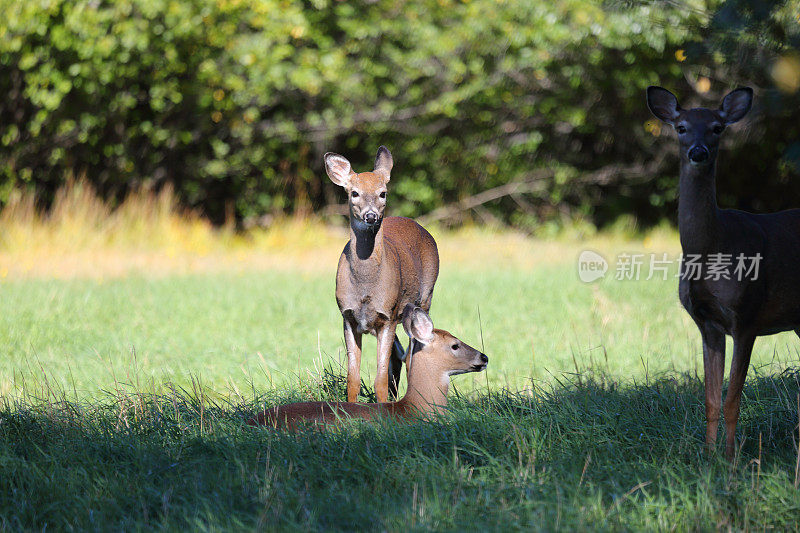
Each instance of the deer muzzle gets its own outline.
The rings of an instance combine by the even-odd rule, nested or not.
[[[373,225],[377,223],[379,218],[377,213],[373,211],[367,211],[363,216],[363,221],[370,225]]]
[[[701,163],[706,162],[709,158],[709,151],[705,146],[701,145],[695,145],[690,148],[687,155],[689,159],[692,163]]]
[[[473,364],[472,369],[475,371],[481,371],[487,367],[488,365],[488,358],[484,353],[480,353],[478,357],[479,357],[479,362]]]

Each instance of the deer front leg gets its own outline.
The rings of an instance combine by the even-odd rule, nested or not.
[[[396,323],[390,322],[378,331],[377,336],[377,371],[375,381],[375,387],[376,401],[382,403],[388,401],[388,389],[390,365],[390,359],[395,337],[396,329]]]
[[[360,389],[360,375],[362,334],[357,332],[350,321],[344,317],[344,334],[347,353],[348,364],[347,375],[347,402],[356,402]]]
[[[713,452],[716,441],[719,423],[722,394],[722,384],[724,371],[725,353],[725,334],[715,328],[707,326],[701,328],[703,344],[705,394],[705,404],[707,425],[706,432],[706,447],[708,452]]]
[[[749,365],[755,337],[751,335],[743,335],[734,339],[734,349],[731,367],[729,387],[725,399],[724,412],[726,435],[726,458],[730,460],[734,457],[736,429],[740,411],[740,403],[742,391]]]

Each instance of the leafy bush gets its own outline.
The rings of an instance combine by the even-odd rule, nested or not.
[[[341,197],[322,171],[322,154],[328,150],[346,154],[358,169],[368,169],[379,143],[388,145],[396,158],[390,210],[395,214],[417,215],[506,183],[521,182],[515,193],[475,209],[477,214],[525,227],[543,219],[580,215],[602,224],[626,212],[651,223],[674,211],[676,163],[674,142],[653,138],[658,129],[643,104],[644,87],[658,82],[685,96],[701,77],[714,79],[714,100],[732,86],[753,79],[771,88],[771,65],[794,45],[785,39],[738,41],[758,50],[744,66],[719,35],[740,34],[761,26],[790,28],[796,3],[754,11],[746,0],[722,3],[698,1],[685,8],[666,1],[615,5],[586,0],[558,0],[554,2],[429,0],[388,1],[206,0],[0,0],[0,204],[15,187],[34,187],[45,206],[69,174],[85,174],[105,197],[118,198],[137,188],[158,189],[170,183],[183,202],[219,222],[232,217],[247,224],[268,213],[308,211],[338,202]],[[725,155],[723,170],[732,175],[727,201],[753,190],[751,174],[775,171],[778,177],[764,195],[751,195],[753,207],[780,207],[798,194],[800,186],[790,181],[800,149],[781,139],[797,139],[797,93],[765,91],[763,116],[781,118],[780,132],[761,127],[739,144],[748,150]]]

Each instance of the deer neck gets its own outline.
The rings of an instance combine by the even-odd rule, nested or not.
[[[369,226],[355,219],[351,215],[350,232],[351,269],[355,271],[364,270],[375,272],[377,266],[381,264],[384,254],[384,248],[382,220],[373,226]]]
[[[409,355],[409,361],[407,361],[407,376],[408,386],[406,394],[398,403],[398,407],[401,412],[416,412],[424,414],[431,414],[444,411],[447,404],[447,394],[449,389],[450,379],[448,373],[425,360],[424,356],[414,355]]]
[[[678,218],[679,232],[682,249],[684,254],[703,254],[714,252],[720,243],[721,229],[716,198],[715,179],[716,161],[712,161],[709,165],[702,167],[693,166],[688,160],[682,159],[680,172]]]

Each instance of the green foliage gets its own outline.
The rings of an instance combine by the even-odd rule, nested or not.
[[[324,151],[345,153],[359,170],[369,167],[378,144],[390,146],[396,161],[392,211],[413,216],[497,185],[544,176],[520,195],[495,202],[488,209],[495,216],[522,227],[569,212],[601,223],[628,212],[649,223],[674,210],[675,160],[672,142],[650,136],[642,94],[648,84],[659,83],[688,96],[687,79],[715,75],[714,99],[730,86],[758,79],[752,73],[794,45],[788,40],[741,39],[762,51],[744,63],[717,37],[725,32],[748,36],[760,27],[748,17],[742,22],[729,14],[753,13],[773,26],[791,31],[796,4],[747,11],[747,0],[631,3],[624,6],[588,0],[559,0],[555,2],[426,0],[353,2],[281,0],[31,0],[0,0],[0,204],[15,186],[35,187],[46,205],[69,171],[86,174],[105,196],[118,198],[128,190],[173,184],[182,201],[220,222],[231,214],[239,221],[255,220],[265,213],[304,211],[337,202],[340,196],[321,170]],[[794,130],[764,128],[739,146],[758,147],[758,157],[725,155],[726,167],[741,188],[746,185],[745,171],[781,169],[768,195],[758,197],[767,208],[786,202],[796,168],[790,155],[800,151],[790,143]],[[797,124],[797,110],[783,102],[763,115],[765,126],[776,113]],[[675,54],[686,47],[691,59],[681,64]],[[726,198],[740,198],[741,189],[733,189]],[[702,45],[692,54],[691,43]]]
[[[744,128],[729,134],[726,153],[720,158],[719,173],[724,177],[719,186],[721,204],[762,212],[800,206],[800,76],[800,2],[793,0],[766,2],[755,0],[725,0],[715,12],[703,39],[687,44],[688,59],[699,64],[695,75],[722,81],[728,87],[750,85],[758,89],[755,107]]]

